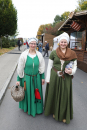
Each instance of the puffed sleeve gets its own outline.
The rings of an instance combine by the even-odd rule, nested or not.
[[[24,76],[24,70],[25,64],[25,60],[22,54],[21,55],[18,62],[17,73],[20,78],[23,78]]]
[[[47,70],[46,77],[45,81],[47,82],[51,82],[50,81],[51,70],[53,66],[53,61],[54,57],[53,52],[51,52],[48,63]]]
[[[45,72],[45,62],[43,57],[41,53],[39,52],[38,51],[37,55],[39,59],[39,73],[41,74]]]
[[[76,59],[73,63],[72,72],[70,75],[74,75],[77,69],[77,61]]]

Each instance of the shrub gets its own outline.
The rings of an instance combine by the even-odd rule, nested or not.
[[[10,45],[11,47],[15,47],[15,43],[16,44],[14,39],[10,40]]]
[[[9,48],[10,47],[10,43],[8,38],[7,37],[3,37],[2,40],[2,48]]]
[[[7,37],[2,37],[2,48],[4,48],[15,47],[17,44],[18,39],[10,39]]]

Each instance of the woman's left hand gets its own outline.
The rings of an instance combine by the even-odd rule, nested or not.
[[[45,81],[46,80],[42,79],[42,85],[44,85]]]
[[[65,68],[65,73],[70,74],[72,73],[72,69],[70,67],[69,69]]]

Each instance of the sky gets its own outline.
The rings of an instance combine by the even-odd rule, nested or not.
[[[38,29],[39,29],[40,25],[52,23],[54,22],[54,19],[56,15],[60,15],[61,16],[64,12],[69,11],[69,12],[73,11],[77,8],[78,4],[77,0],[12,0],[12,2],[14,5],[14,6],[17,10],[17,17],[18,21],[17,22],[18,28],[17,30],[19,33],[17,37],[27,38],[36,37]]]

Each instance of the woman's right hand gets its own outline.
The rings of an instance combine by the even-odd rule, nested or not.
[[[17,80],[16,85],[19,86],[20,84],[19,80],[18,82]]]
[[[67,69],[66,67],[65,69],[65,73],[70,74],[72,73],[72,68]]]

